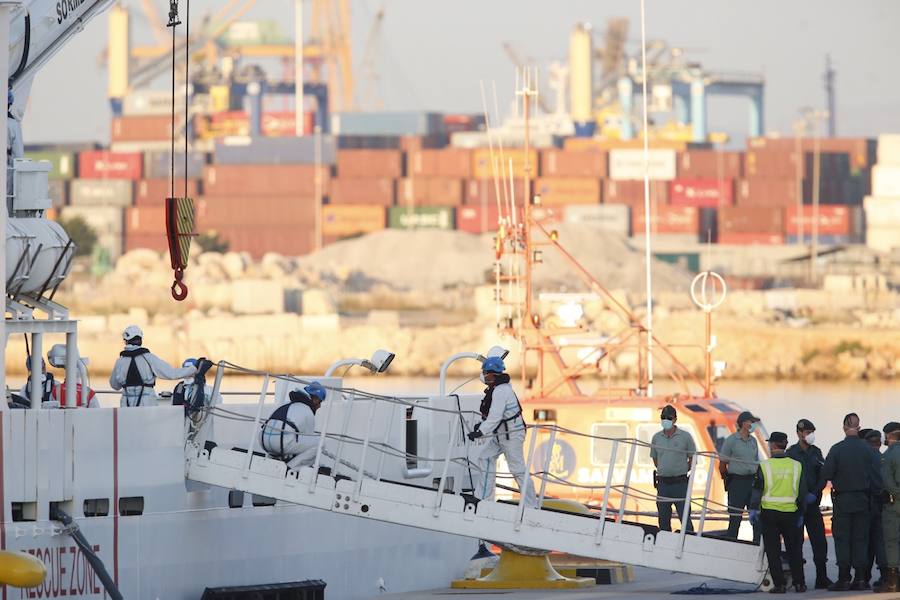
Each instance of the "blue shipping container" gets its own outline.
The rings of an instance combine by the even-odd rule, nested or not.
[[[342,135],[364,135],[387,136],[417,135],[421,136],[445,133],[444,117],[441,113],[412,111],[408,112],[349,112],[333,114],[331,118],[331,133]]]
[[[284,137],[230,138],[216,142],[214,159],[214,164],[315,164],[316,150],[316,136],[305,136],[303,137]],[[336,161],[336,144],[333,136],[321,136],[321,165],[334,165]]]

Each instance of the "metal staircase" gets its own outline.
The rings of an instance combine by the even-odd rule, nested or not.
[[[708,512],[706,500],[690,497],[699,461],[708,465],[710,479],[716,460],[694,461],[687,501],[702,506],[697,533],[660,531],[652,525],[625,521],[624,510],[604,502],[600,510],[582,515],[546,509],[534,509],[503,501],[479,501],[462,488],[469,451],[464,434],[476,398],[460,396],[462,409],[457,409],[457,397],[406,399],[372,395],[340,389],[340,380],[324,380],[330,396],[316,416],[320,439],[318,456],[313,466],[290,470],[283,461],[262,454],[242,448],[226,448],[195,433],[186,443],[186,477],[196,482],[244,492],[345,515],[537,549],[560,551],[582,556],[753,584],[760,582],[765,572],[761,547],[749,543],[713,538],[704,532]],[[393,422],[399,418],[409,421],[411,414],[421,426],[417,436],[430,436],[432,449],[446,441],[446,450],[442,456],[415,456],[413,461],[430,463],[429,467],[409,470],[411,453],[396,452],[409,430]],[[603,496],[609,499],[611,491],[627,494],[635,447],[647,444],[633,440],[613,440],[611,465],[619,448],[630,449],[625,486],[613,486],[611,469]],[[266,376],[255,419],[246,414],[250,440],[255,439],[269,382]],[[282,377],[276,387],[276,401],[292,388],[310,380]],[[530,427],[526,443],[528,464],[534,461],[535,440],[542,426]],[[412,483],[433,476],[434,488]],[[220,365],[215,388],[219,387],[223,369]],[[320,468],[324,461],[333,460],[331,468]],[[221,406],[208,409],[213,418]]]

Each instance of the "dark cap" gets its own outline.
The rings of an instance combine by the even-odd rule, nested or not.
[[[886,434],[892,433],[892,432],[900,430],[900,422],[889,422],[884,426],[883,431]]]
[[[675,408],[672,404],[668,404],[661,408],[661,418],[668,418],[677,417],[677,413]]]
[[[797,423],[796,427],[797,431],[815,431],[816,429],[814,425],[810,420],[806,419],[800,419]]]
[[[876,429],[871,429],[867,431],[864,437],[865,440],[881,440],[881,432]]]
[[[761,420],[750,413],[752,412],[746,411],[742,411],[737,418],[737,424],[739,425],[746,421],[757,422]]]
[[[788,437],[786,433],[774,431],[770,434],[768,439],[766,440],[767,442],[784,443],[786,444],[788,441]]]

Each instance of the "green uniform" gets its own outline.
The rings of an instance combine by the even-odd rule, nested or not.
[[[657,503],[659,527],[664,531],[671,531],[672,506],[674,505],[677,513],[686,531],[693,532],[693,527],[690,518],[690,506],[685,506],[685,499],[688,489],[688,475],[690,462],[696,450],[695,442],[689,433],[676,427],[672,435],[668,436],[662,431],[656,433],[651,440],[650,455],[657,469]]]
[[[895,500],[893,504],[885,505],[882,515],[882,520],[887,566],[895,569],[900,567],[900,443],[893,443],[883,456],[882,465],[882,472],[884,487]]]
[[[834,509],[832,525],[836,556],[841,580],[848,580],[851,566],[855,571],[857,578],[863,578],[868,566],[868,546],[871,496],[881,490],[881,474],[876,454],[866,442],[856,436],[848,436],[830,449],[824,464],[817,489],[823,489],[827,481],[831,481]]]
[[[728,496],[729,520],[727,535],[732,538],[737,538],[745,507],[749,507],[751,499],[754,480],[756,476],[758,465],[758,447],[755,437],[751,434],[745,441],[737,431],[728,437],[723,444],[720,454],[720,460],[728,464],[728,471],[726,477],[726,488]],[[760,529],[753,524],[753,543],[758,543],[760,536]]]

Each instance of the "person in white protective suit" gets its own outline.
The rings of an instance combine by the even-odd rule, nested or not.
[[[53,388],[51,400],[43,406],[50,408],[96,408],[100,406],[94,390],[89,385],[85,363],[79,360],[75,367],[80,371],[75,376],[76,383],[75,400],[74,406],[68,406],[66,398],[66,387],[68,378]],[[47,357],[52,367],[65,369],[66,361],[66,346],[62,344],[55,344],[49,351]]]
[[[493,500],[495,492],[497,458],[502,454],[505,456],[509,470],[516,480],[522,497],[527,507],[535,508],[539,505],[525,462],[523,448],[526,432],[526,428],[520,403],[510,383],[510,377],[505,372],[505,365],[500,357],[489,357],[482,363],[482,381],[488,385],[480,409],[482,420],[468,435],[469,440],[474,441],[484,437],[484,444],[478,453],[478,480],[475,485],[475,495],[482,500]]]
[[[120,407],[157,406],[158,399],[155,389],[156,379],[177,380],[197,374],[197,367],[193,366],[178,368],[173,367],[142,346],[143,340],[143,332],[137,325],[129,325],[123,332],[125,347],[115,364],[109,381],[113,390],[122,390]]]
[[[260,432],[260,446],[267,454],[286,461],[289,468],[297,468],[301,466],[311,466],[314,462],[318,447],[320,435],[315,432],[315,414],[327,396],[325,388],[318,382],[313,382],[301,389],[293,390],[289,393],[290,402],[277,407],[263,425]]]
[[[192,408],[194,408],[196,392],[195,374],[186,377],[174,387],[172,398],[172,405],[184,405],[186,413]],[[222,404],[222,399],[221,394],[217,393],[213,402],[213,388],[209,385],[204,385],[204,393],[202,405],[198,405],[196,408]],[[188,358],[182,363],[182,368],[192,367],[196,369],[200,369],[200,361],[195,358]]]
[[[41,368],[42,370],[40,378],[41,382],[41,402],[42,407],[47,407],[47,404],[52,401],[52,397],[56,384],[53,374],[47,372],[46,364],[41,357]],[[27,378],[26,382],[22,387],[18,395],[30,403],[32,386],[31,375],[32,369],[31,362],[38,360],[30,356],[26,357]]]

